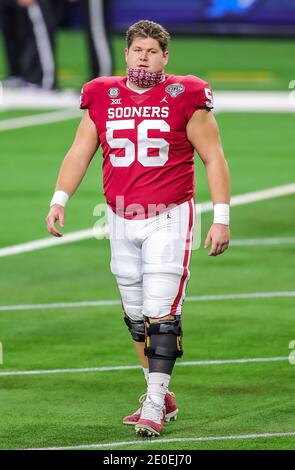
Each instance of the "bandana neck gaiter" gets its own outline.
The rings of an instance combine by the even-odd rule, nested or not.
[[[164,71],[157,72],[153,72],[147,71],[143,68],[133,69],[128,67],[127,72],[127,77],[130,83],[131,83],[141,88],[149,88],[154,86],[163,81],[164,81],[165,77]]]

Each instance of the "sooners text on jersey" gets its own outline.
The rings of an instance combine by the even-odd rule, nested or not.
[[[186,135],[186,126],[194,112],[201,108],[212,109],[212,94],[209,84],[194,76],[185,76],[165,75],[165,81],[140,94],[126,86],[126,77],[101,77],[84,84],[81,96],[81,109],[89,109],[89,114],[96,126],[103,152],[103,172],[104,192],[107,203],[117,214],[127,218],[144,218],[153,216],[173,205],[177,205],[189,200],[194,196],[194,150]]]

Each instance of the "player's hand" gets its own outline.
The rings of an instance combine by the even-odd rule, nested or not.
[[[227,249],[229,245],[230,231],[229,226],[221,224],[212,224],[205,241],[204,247],[207,248],[211,245],[211,249],[207,256],[216,256],[221,254]]]
[[[58,204],[56,204],[51,207],[47,217],[46,218],[46,222],[48,231],[54,236],[57,237],[61,237],[64,235],[60,232],[59,232],[55,226],[55,222],[59,220],[59,223],[60,227],[64,227],[64,220],[65,216],[64,211],[64,207]]]

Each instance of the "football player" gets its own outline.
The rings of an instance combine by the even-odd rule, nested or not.
[[[101,144],[103,152],[103,170],[104,192],[107,204],[111,251],[111,269],[116,278],[121,295],[125,322],[132,336],[147,382],[147,392],[140,398],[141,406],[137,411],[123,419],[123,424],[134,425],[136,433],[143,436],[159,436],[165,422],[176,418],[178,411],[173,394],[167,389],[176,359],[182,356],[182,307],[190,274],[189,268],[192,245],[192,234],[195,220],[194,187],[194,149],[198,153],[205,166],[209,188],[214,206],[214,219],[205,242],[205,247],[210,247],[209,256],[221,255],[229,245],[229,171],[223,152],[217,125],[212,111],[212,93],[208,83],[193,75],[181,76],[165,74],[164,69],[168,61],[169,33],[160,25],[144,19],[128,28],[125,53],[127,72],[126,77],[100,77],[84,85],[81,97],[81,108],[85,110],[73,144],[62,164],[47,221],[49,232],[58,238],[63,235],[55,226],[56,221],[64,227],[64,207],[80,183],[94,154]]]

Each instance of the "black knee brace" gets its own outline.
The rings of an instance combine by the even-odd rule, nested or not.
[[[133,320],[130,318],[125,314],[124,320],[129,330],[134,341],[140,342],[144,342],[145,340],[145,332],[144,321],[137,321]]]
[[[182,347],[182,334],[181,321],[179,316],[175,316],[175,320],[164,320],[153,323],[149,323],[145,316],[145,325],[146,334],[145,345],[145,355],[151,358],[168,359],[174,359],[182,356],[183,352]]]

